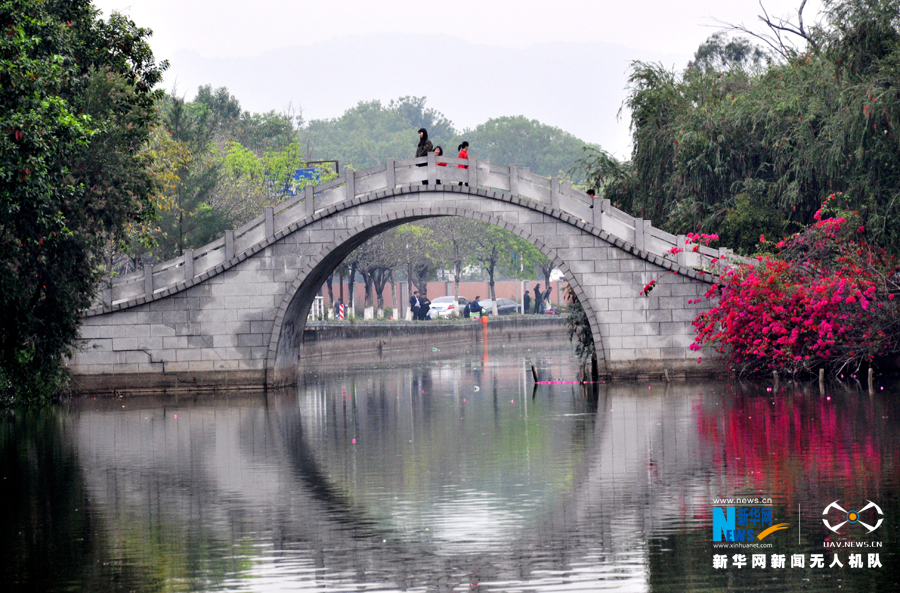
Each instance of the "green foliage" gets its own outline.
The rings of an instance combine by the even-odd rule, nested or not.
[[[464,140],[470,141],[470,154],[473,158],[486,159],[501,165],[517,164],[539,175],[553,176],[572,169],[586,143],[564,131],[521,116],[491,119],[472,130],[458,132],[443,114],[425,106],[426,97],[403,97],[384,106],[380,101],[361,102],[340,117],[327,120],[313,120],[300,131],[309,159],[336,159],[359,170],[382,164],[387,158],[400,159],[413,158],[419,138],[416,132],[420,127],[426,128],[434,145],[443,145],[446,156],[457,156],[456,147]],[[579,172],[575,177],[579,183],[585,176]]]
[[[158,97],[152,90],[166,65],[156,65],[145,39],[150,33],[116,13],[106,22],[96,19],[96,12],[86,0],[65,2],[5,1],[0,4],[0,231],[0,306],[4,313],[0,322],[0,396],[4,403],[43,400],[55,393],[65,381],[62,361],[77,337],[79,312],[88,307],[100,274],[99,257],[106,243],[122,239],[130,223],[145,223],[156,214],[152,199],[157,181],[144,148],[156,115],[154,105]]]
[[[567,284],[565,288],[565,300],[570,303],[566,320],[569,341],[575,343],[575,352],[582,366],[589,364],[596,356],[596,349],[588,318],[577,296],[571,286]]]
[[[544,124],[536,120],[530,120],[523,116],[493,118],[471,130],[466,130],[456,137],[452,143],[454,147],[464,140],[471,142],[469,152],[472,158],[485,159],[504,166],[512,164],[530,168],[533,173],[544,176],[558,176],[560,172],[571,171],[586,145],[597,148],[558,128]],[[581,183],[585,177],[582,171],[574,171],[574,182]]]
[[[178,96],[166,96],[161,106],[168,141],[164,139],[155,143],[161,147],[169,143],[169,150],[154,151],[160,170],[172,173],[165,198],[160,200],[166,207],[156,230],[154,255],[156,259],[167,259],[181,254],[185,249],[199,247],[222,236],[224,232],[261,214],[265,207],[272,206],[300,190],[306,183],[293,180],[294,171],[307,166],[303,151],[296,138],[292,115],[275,113],[255,114],[242,111],[239,101],[223,87],[213,91],[210,86],[201,86],[194,100],[189,102]],[[325,170],[319,181],[328,181],[334,175]]]
[[[452,138],[456,133],[452,122],[441,113],[433,109],[425,107],[426,97],[415,97],[405,96],[397,100],[393,100],[388,104],[388,109],[402,116],[415,131],[421,128],[426,128],[433,139],[446,140]]]
[[[900,145],[893,129],[900,116],[900,26],[897,0],[851,0],[827,3],[828,24],[815,32],[810,52],[765,67],[755,66],[736,50],[732,60],[718,59],[712,67],[690,67],[679,74],[656,64],[633,63],[627,106],[632,110],[633,153],[631,163],[614,163],[604,152],[590,152],[579,162],[590,183],[602,189],[602,195],[630,213],[648,218],[672,233],[701,232],[721,234],[723,243],[745,253],[752,253],[760,234],[779,236],[796,232],[810,224],[820,202],[831,193],[841,192],[862,216],[875,241],[897,252],[900,246]],[[719,38],[717,51],[728,49]]]

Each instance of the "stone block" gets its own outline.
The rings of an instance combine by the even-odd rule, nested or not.
[[[608,324],[610,325],[623,323],[622,315],[623,311],[604,311],[600,317],[601,317],[600,321],[604,324]]]
[[[240,347],[244,347],[263,346],[268,344],[268,336],[263,334],[257,334],[250,333],[246,334],[238,334],[236,345]]]
[[[126,324],[125,325],[111,326],[103,333],[107,334],[103,337],[117,338],[138,337],[148,337],[150,334],[150,325]]]
[[[675,296],[687,296],[693,298],[697,298],[706,292],[707,286],[700,285],[699,282],[687,282],[689,283],[675,284],[671,286],[671,294]]]
[[[583,261],[586,263],[591,264],[591,269],[584,271],[587,272],[594,272],[593,262],[585,260],[581,253],[581,247],[566,247],[564,248],[555,250],[557,257],[567,263],[579,261]]]
[[[174,336],[170,337],[162,337],[162,348],[170,349],[187,348],[188,346],[188,340],[187,336]]]
[[[547,235],[541,235],[541,239],[544,243],[547,246],[554,249],[567,248],[570,246],[568,235]]]
[[[646,335],[636,335],[632,336],[622,336],[622,348],[627,349],[643,349],[648,348],[649,344],[648,339]]]
[[[237,321],[233,322],[226,322],[225,327],[225,333],[232,334],[238,334],[249,333],[251,330],[251,323],[248,321]]]
[[[660,336],[660,324],[655,322],[634,323],[635,335],[652,336]]]
[[[624,349],[616,349],[608,351],[608,360],[612,362],[625,361],[633,361],[635,358],[635,350],[623,348]]]
[[[600,246],[596,247],[584,247],[582,250],[583,258],[587,260],[600,261],[605,261],[609,259],[609,248],[605,246]],[[611,271],[619,271],[617,266],[616,269]]]
[[[606,274],[619,273],[619,261],[607,259],[605,260],[594,260],[594,272],[599,273]],[[582,251],[588,251],[587,249]]]
[[[161,317],[158,323],[165,325],[173,325],[176,323],[181,323],[190,321],[190,310],[186,308],[181,310],[161,312],[160,315]]]
[[[660,324],[660,334],[663,335],[670,336],[693,335],[693,329],[691,324],[687,322],[669,322]]]
[[[688,348],[680,347],[663,347],[661,348],[657,348],[660,354],[660,358],[664,360],[685,360],[691,352]]]
[[[571,272],[580,274],[583,273],[589,273],[594,272],[594,262],[575,259],[569,259],[560,255],[560,258],[566,262]]]
[[[616,336],[631,336],[635,335],[635,328],[634,324],[618,323],[614,324],[605,324],[607,328],[603,335]]]
[[[174,325],[172,326],[161,324],[154,324],[150,326],[150,335],[159,337],[164,336],[172,336],[176,335]]]
[[[274,322],[271,320],[267,320],[263,321],[250,321],[250,333],[271,334],[273,328]]]
[[[609,285],[638,286],[642,287],[644,285],[636,282],[631,272],[610,272],[606,274],[606,277]],[[606,263],[613,264],[620,263],[620,262],[611,261]]]
[[[659,348],[635,348],[635,360],[658,360],[663,359]]]
[[[117,352],[121,351],[136,350],[157,350],[163,347],[163,337],[158,337],[142,336],[138,337],[114,338],[112,341],[112,349]]]
[[[229,296],[220,298],[221,306],[226,309],[234,309],[249,308],[251,305],[251,299],[258,298],[254,296]]]
[[[192,349],[210,348],[213,347],[213,340],[212,336],[206,335],[189,335],[187,338],[188,347]]]
[[[612,310],[619,311],[634,310],[639,308],[637,299],[633,297],[622,297],[618,298],[609,298],[609,309]]]
[[[276,297],[275,295],[258,295],[251,297],[241,297],[248,299],[246,305],[234,307],[236,309],[248,309],[252,308],[259,309],[271,309],[280,304],[281,299],[280,295]]]
[[[114,350],[114,339],[97,339],[84,343],[87,352],[110,352]],[[119,338],[122,339],[131,339],[129,338]]]

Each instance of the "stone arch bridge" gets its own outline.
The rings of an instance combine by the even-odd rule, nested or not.
[[[697,353],[688,350],[693,340],[692,320],[705,304],[692,301],[703,295],[714,278],[706,271],[729,250],[685,249],[686,239],[653,227],[648,220],[632,217],[599,199],[593,206],[589,197],[556,178],[539,177],[524,168],[499,166],[489,162],[441,157],[450,166],[438,166],[432,153],[426,158],[387,161],[385,165],[343,176],[305,191],[203,248],[186,251],[183,256],[119,278],[107,286],[96,306],[83,314],[80,348],[69,363],[81,389],[189,388],[287,385],[296,381],[303,331],[312,301],[327,277],[353,250],[373,236],[404,223],[438,216],[463,216],[497,225],[529,241],[560,268],[580,299],[589,318],[602,374],[649,374],[667,369],[677,373],[713,370],[710,362],[697,363]],[[653,279],[658,283],[649,296],[641,296],[641,289]]]

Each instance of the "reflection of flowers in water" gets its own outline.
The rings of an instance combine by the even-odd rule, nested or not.
[[[829,398],[797,392],[774,395],[757,395],[737,392],[731,397],[701,397],[695,405],[698,432],[703,442],[708,444],[712,460],[726,480],[727,487],[736,491],[754,491],[766,495],[773,494],[789,503],[830,487],[837,487],[849,494],[856,493],[863,495],[881,488],[885,480],[897,476],[891,470],[898,462],[898,431],[891,431],[882,420],[887,402],[856,394]]]

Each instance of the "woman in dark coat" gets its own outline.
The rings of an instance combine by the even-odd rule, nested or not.
[[[424,128],[420,128],[418,132],[420,139],[416,151],[416,158],[427,156],[427,152],[433,152],[434,148],[432,143],[428,138],[428,131]],[[422,182],[423,185],[428,185],[427,179]],[[417,166],[427,166],[423,163]]]

